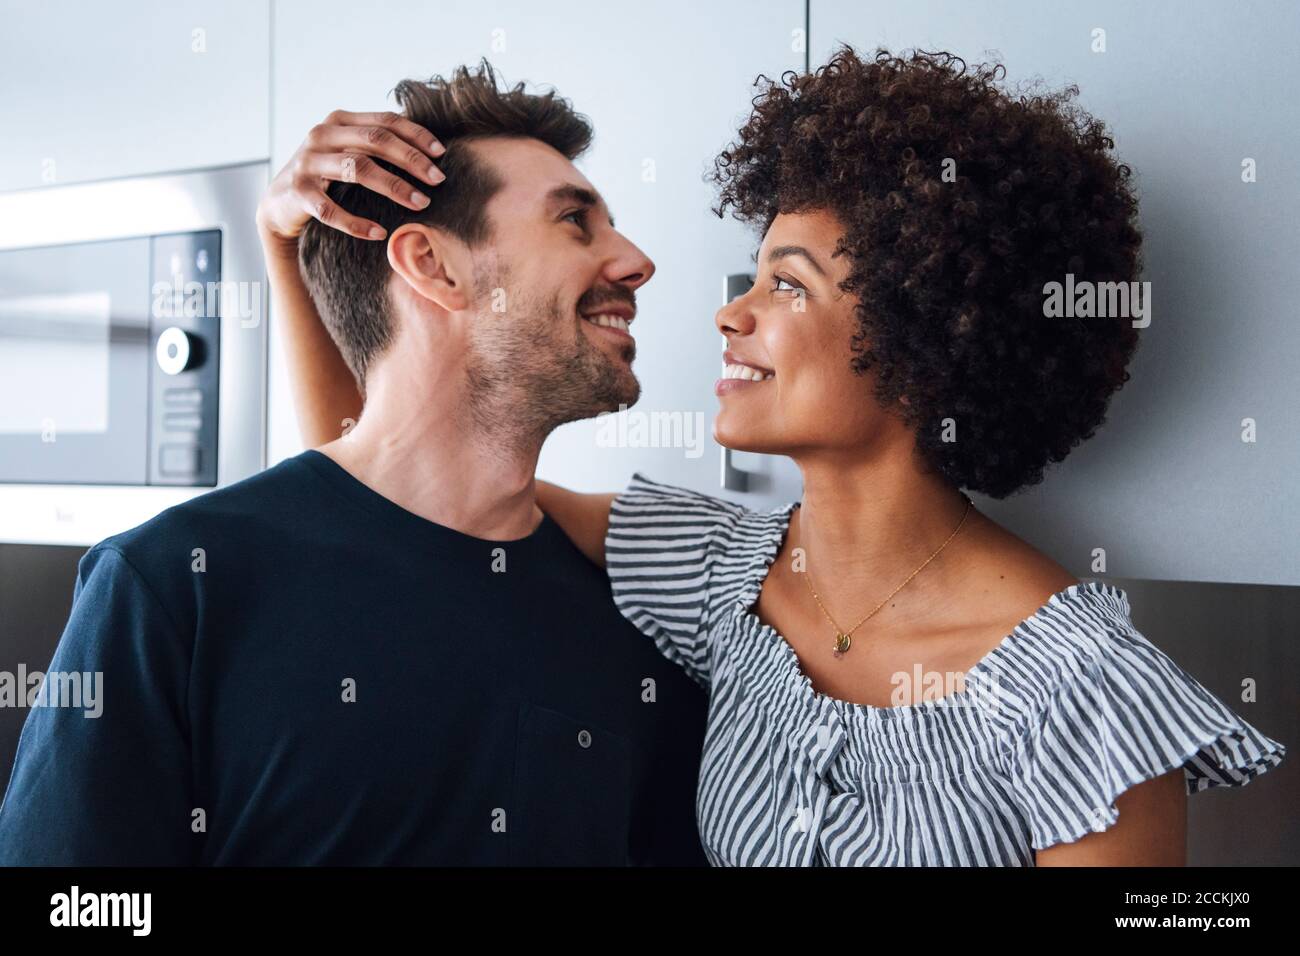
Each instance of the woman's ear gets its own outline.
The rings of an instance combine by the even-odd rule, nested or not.
[[[471,292],[468,256],[464,255],[463,245],[440,230],[422,223],[405,223],[393,232],[387,242],[387,256],[391,268],[414,292],[448,312],[464,311],[471,304]]]

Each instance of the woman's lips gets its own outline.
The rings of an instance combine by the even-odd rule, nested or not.
[[[714,391],[716,396],[720,397],[750,387],[760,387],[771,383],[771,379],[757,381],[737,378],[719,378],[715,383]]]
[[[729,349],[723,353],[723,363],[722,377],[715,382],[714,393],[720,397],[733,392],[743,386],[764,384],[774,379],[775,371],[758,366],[744,360]]]

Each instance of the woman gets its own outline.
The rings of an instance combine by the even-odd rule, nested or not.
[[[669,657],[712,692],[697,804],[700,834],[713,864],[948,865],[1175,865],[1185,862],[1185,795],[1211,786],[1240,785],[1280,762],[1284,749],[1237,716],[1133,628],[1126,594],[1110,585],[1083,582],[976,510],[963,490],[1001,497],[1030,485],[1100,425],[1137,342],[1130,318],[1048,318],[1043,302],[1047,282],[1134,282],[1141,271],[1135,200],[1103,127],[1068,103],[1075,91],[1013,99],[995,87],[1002,67],[970,69],[947,53],[861,59],[846,47],[814,74],[767,81],[735,143],[716,160],[720,205],[762,231],[756,284],[715,317],[727,344],[714,437],[726,447],[792,457],[804,476],[803,500],[766,513],[636,475],[622,494],[580,495],[538,482],[539,503],[609,575],[616,604]],[[340,361],[291,342],[309,438],[323,438],[358,405]]]

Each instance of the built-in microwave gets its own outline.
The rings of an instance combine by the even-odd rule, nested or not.
[[[256,202],[267,181],[266,164],[0,193],[0,540],[86,544],[143,520],[172,503],[258,472],[265,462],[266,354],[265,281],[254,221]]]

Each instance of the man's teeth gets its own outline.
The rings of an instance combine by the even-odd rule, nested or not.
[[[774,373],[766,373],[754,368],[738,364],[726,364],[723,369],[722,378],[727,379],[739,379],[751,381],[764,381],[774,377]]]
[[[629,332],[629,323],[620,316],[608,314],[600,314],[591,316],[583,316],[585,320],[602,327],[611,327],[625,332]]]

